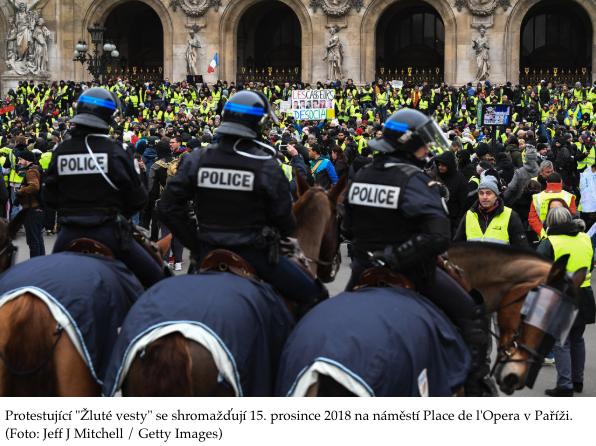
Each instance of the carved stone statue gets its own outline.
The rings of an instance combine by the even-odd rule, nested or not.
[[[41,75],[47,75],[47,64],[48,60],[47,43],[51,39],[49,30],[44,25],[44,20],[38,17],[38,11],[33,10],[41,0],[34,0],[32,4],[28,7],[26,3],[22,2],[17,5],[16,0],[8,0],[7,2],[12,8],[14,12],[14,17],[8,19],[9,29],[6,39],[6,64],[9,71],[5,74],[15,74],[24,75],[28,74]]]
[[[473,48],[476,52],[477,58],[477,71],[475,83],[480,82],[485,80],[489,78],[490,72],[490,65],[489,54],[490,46],[488,40],[485,36],[486,32],[486,28],[484,26],[480,26],[479,31],[481,36],[473,40]]]
[[[339,26],[335,25],[329,30],[331,38],[330,37],[329,43],[326,47],[326,56],[322,59],[328,61],[328,81],[334,81],[343,80],[344,78],[342,66],[343,64],[343,47],[337,34],[339,31]]]
[[[41,75],[47,74],[48,53],[47,44],[47,40],[51,40],[50,32],[45,25],[44,18],[39,18],[33,32],[33,51],[36,69],[36,74]]]
[[[185,57],[187,66],[187,74],[194,76],[198,74],[196,64],[197,60],[198,48],[201,48],[200,42],[198,38],[195,34],[195,30],[189,30],[189,38],[187,42],[187,48]]]

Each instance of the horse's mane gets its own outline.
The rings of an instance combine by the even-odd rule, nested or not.
[[[324,201],[314,199],[314,195],[320,192],[324,192],[325,191],[318,186],[316,186],[311,188],[300,197],[293,206],[293,211],[297,218],[299,218],[304,215],[317,215],[325,209],[325,206],[328,206],[328,201],[326,197]]]
[[[508,257],[514,257],[517,261],[521,256],[549,263],[553,262],[542,255],[532,250],[504,244],[479,242],[461,242],[452,244],[448,251],[464,249],[462,250],[471,252],[479,249],[485,256],[498,255],[502,255]],[[497,260],[491,259],[491,263]]]

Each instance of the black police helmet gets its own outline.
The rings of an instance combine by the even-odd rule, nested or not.
[[[120,102],[117,96],[113,93],[103,88],[98,87],[94,87],[86,90],[82,93],[78,99],[76,108],[77,114],[71,121],[73,123],[104,130],[109,130],[110,125],[120,109]]]
[[[279,122],[277,116],[273,113],[269,102],[263,93],[251,90],[243,90],[233,95],[226,103],[222,115],[222,122],[215,132],[219,134],[250,138],[254,139],[261,135],[270,117],[275,123]]]
[[[391,115],[385,123],[382,137],[378,137],[370,141],[368,145],[374,151],[390,153],[395,152],[415,153],[422,146],[427,145],[435,147],[438,146],[445,150],[449,150],[449,144],[444,134],[434,119],[425,115],[417,110],[407,109],[402,109]]]

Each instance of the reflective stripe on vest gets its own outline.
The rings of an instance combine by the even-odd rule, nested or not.
[[[574,272],[584,267],[588,269],[585,281],[582,283],[581,287],[587,287],[591,286],[590,281],[591,275],[590,268],[594,252],[592,246],[590,237],[586,234],[581,232],[575,236],[561,235],[553,235],[547,237],[551,242],[555,256],[555,261],[565,254],[570,255],[567,265],[567,272]]]
[[[544,222],[546,218],[550,201],[556,198],[560,198],[564,200],[570,208],[573,197],[572,195],[566,192],[560,192],[556,193],[552,192],[542,192],[539,194],[535,194],[533,197],[533,203],[536,211],[539,216],[541,222],[545,223]]]
[[[509,240],[508,227],[512,211],[511,208],[505,207],[502,213],[492,219],[485,233],[482,233],[482,229],[480,227],[478,214],[469,210],[466,216],[466,236],[468,241],[473,241],[490,242],[504,244],[509,244]]]
[[[282,163],[278,160],[279,163],[285,175],[289,182],[291,182],[293,178],[293,172],[292,167],[286,164]]]

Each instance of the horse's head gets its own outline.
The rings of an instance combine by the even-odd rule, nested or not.
[[[18,249],[12,242],[15,238],[18,231],[24,223],[29,209],[22,210],[9,222],[2,218],[0,218],[0,273],[2,273],[16,262],[16,253]]]
[[[294,204],[293,210],[298,222],[298,229],[294,235],[299,241],[302,249],[308,258],[312,260],[313,270],[323,283],[332,282],[335,278],[341,262],[340,249],[340,230],[342,211],[338,204],[347,185],[347,176],[343,175],[328,192],[316,186],[311,188],[301,176],[297,173],[297,191],[300,199]]]
[[[564,342],[577,314],[577,293],[586,276],[587,268],[582,268],[570,276],[565,272],[569,256],[565,255],[558,259],[552,267],[545,281],[529,290],[515,289],[506,296],[498,309],[499,327],[501,331],[497,361],[494,369],[497,382],[504,393],[509,394],[526,386],[532,388],[545,356],[549,353],[556,341]]]

